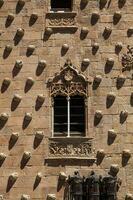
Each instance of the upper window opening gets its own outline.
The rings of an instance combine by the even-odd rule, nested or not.
[[[63,9],[68,10],[70,10],[68,11],[72,10],[72,0],[51,0],[51,9],[60,10],[65,10]]]

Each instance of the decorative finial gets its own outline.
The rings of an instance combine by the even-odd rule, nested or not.
[[[114,139],[117,135],[116,131],[114,129],[110,129],[108,132],[108,137]]]
[[[16,172],[12,173],[9,177],[9,180],[13,182],[15,182],[16,181],[18,177],[18,173]]]
[[[26,194],[22,194],[21,199],[22,200],[30,200],[30,196]]]
[[[47,196],[47,200],[56,200],[56,195],[54,194],[48,194]]]
[[[82,62],[84,64],[82,65],[88,66],[90,63],[90,59],[88,58],[84,58]]]
[[[68,176],[64,173],[66,172],[60,172],[59,175],[59,179],[63,181],[65,181],[67,177]]]
[[[13,134],[12,132],[11,139],[15,141],[19,138],[19,133],[18,132],[14,132]]]
[[[18,28],[16,34],[18,37],[23,37],[24,33],[24,29],[20,28]]]
[[[65,63],[65,65],[71,66],[72,64],[71,60],[69,59],[67,59]]]
[[[116,164],[112,164],[110,167],[110,172],[114,174],[117,174],[119,171],[119,166]]]
[[[7,154],[1,153],[0,154],[0,161],[4,161],[7,156],[5,155]]]
[[[130,158],[131,157],[131,153],[129,149],[124,149],[122,153],[122,156],[126,158]]]
[[[35,136],[37,139],[41,139],[42,140],[44,136],[44,132],[42,131],[37,131],[35,135]]]
[[[11,79],[7,77],[3,80],[3,84],[7,86],[9,86],[11,82]]]
[[[101,110],[96,110],[95,114],[96,118],[101,119],[103,115]]]
[[[34,80],[32,77],[28,77],[26,83],[27,84],[31,86],[33,85],[35,81]]]
[[[22,96],[21,96],[18,94],[14,94],[13,100],[16,102],[20,102],[22,100]]]
[[[94,81],[97,83],[100,83],[102,80],[102,76],[101,75],[97,75],[94,77]]]
[[[31,152],[25,151],[23,155],[24,160],[26,160],[30,159],[31,155]]]
[[[23,65],[23,61],[21,60],[16,60],[15,67],[19,69],[21,69]]]
[[[27,121],[31,121],[32,117],[32,113],[25,113],[25,118]]]
[[[3,121],[7,121],[9,117],[9,114],[7,113],[1,113],[0,115],[0,119]]]
[[[38,66],[42,68],[46,67],[46,60],[41,60],[38,62]]]
[[[49,36],[53,33],[53,29],[49,27],[48,26],[45,30],[45,34]]]
[[[129,193],[127,193],[125,199],[126,200],[133,200],[133,194]]]
[[[104,149],[99,149],[97,152],[97,157],[100,158],[104,158],[105,154],[105,153]]]

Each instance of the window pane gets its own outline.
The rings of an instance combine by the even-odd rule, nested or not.
[[[67,8],[71,9],[71,0],[51,0],[51,8]]]
[[[67,101],[66,97],[61,96],[58,96],[54,97],[54,132],[57,133],[67,133]]]
[[[84,98],[81,96],[77,96],[79,95],[75,96],[74,96],[70,98],[70,130],[72,133],[73,134],[78,134],[85,133],[85,107]]]

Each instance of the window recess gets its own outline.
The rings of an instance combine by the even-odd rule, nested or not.
[[[71,11],[72,9],[72,0],[51,0],[51,10],[60,11]]]
[[[65,135],[67,132],[67,128],[68,130],[67,125],[67,101],[66,97],[62,96],[57,96],[55,97],[54,98],[54,132],[60,134],[60,133]]]
[[[83,135],[85,132],[85,107],[84,98],[81,96],[76,95],[76,96],[69,97],[59,96],[54,97],[54,135],[61,135],[59,134],[69,137],[75,135],[75,136],[79,135]]]
[[[77,135],[75,134],[81,133],[85,133],[85,101],[83,97],[76,95],[78,96],[74,96],[70,97],[70,131],[71,133]]]

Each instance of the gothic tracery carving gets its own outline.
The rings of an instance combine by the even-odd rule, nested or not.
[[[133,69],[133,47],[130,47],[128,44],[127,49],[128,49],[127,53],[122,56],[122,67],[123,65],[122,71],[124,72],[125,71],[129,71]]]
[[[90,77],[87,79],[84,75],[79,72],[78,71],[72,64],[70,60],[67,60],[64,66],[65,67],[62,67],[59,74],[55,74],[55,76],[51,79],[49,79],[48,84],[49,82],[51,91],[50,89],[51,96],[62,95],[67,96],[78,95],[87,96],[87,84],[92,82],[92,78]]]

